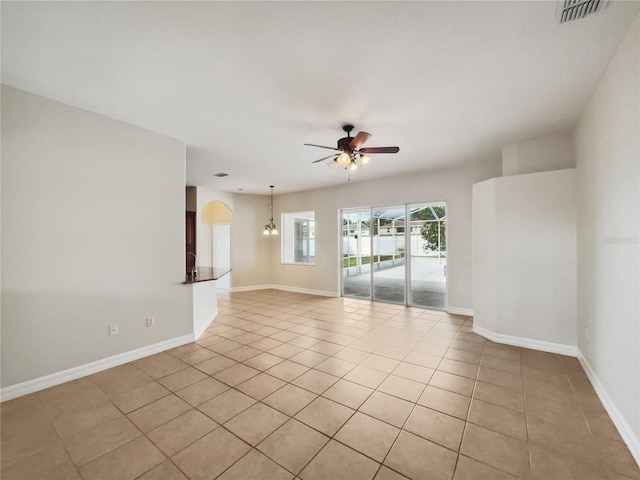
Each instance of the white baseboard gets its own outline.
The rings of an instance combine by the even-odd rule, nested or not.
[[[487,338],[495,342],[515,346],[553,353],[576,357],[578,356],[578,348],[574,346],[519,337],[512,336],[508,335],[498,334],[474,324],[473,329],[474,332]]]
[[[283,285],[269,284],[262,285],[247,286],[237,287],[233,287],[230,292],[237,292],[258,290],[273,289],[313,295],[332,297],[339,297],[339,293],[335,292],[302,288]]]
[[[196,339],[192,333],[184,336],[174,338],[102,359],[48,375],[17,384],[8,386],[0,389],[0,401],[2,402],[48,388],[114,367],[160,352],[186,344],[194,341]]]
[[[191,341],[193,341],[198,340],[200,337],[204,332],[213,322],[219,313],[218,308],[216,308],[213,313],[210,322],[197,328],[194,325],[194,340]]]
[[[459,307],[449,306],[446,308],[447,313],[461,315],[474,317],[474,310],[472,309]]]
[[[638,465],[640,468],[640,439],[634,433],[631,427],[620,412],[615,403],[611,398],[598,378],[595,372],[580,350],[579,349],[577,357],[603,405]]]

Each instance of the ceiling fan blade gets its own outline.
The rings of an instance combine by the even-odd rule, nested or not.
[[[370,133],[366,132],[359,132],[351,141],[349,145],[351,148],[356,149],[360,148],[360,146],[366,142],[372,135]]]
[[[305,143],[304,145],[306,146],[310,146],[322,148],[329,149],[342,152],[342,150],[334,147],[325,146],[313,144],[309,144]]]
[[[363,148],[359,149],[359,153],[369,154],[392,153],[398,153],[399,151],[399,147],[395,146],[396,147],[373,147]]]
[[[313,163],[318,163],[324,160],[326,160],[333,157],[337,157],[335,156],[337,155],[333,154],[326,157],[321,158],[312,162]]]

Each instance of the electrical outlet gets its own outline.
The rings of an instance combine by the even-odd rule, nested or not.
[[[116,335],[119,333],[118,330],[118,325],[110,325],[109,328],[109,335]]]
[[[153,317],[147,317],[146,322],[147,327],[151,327],[155,325],[155,318]]]

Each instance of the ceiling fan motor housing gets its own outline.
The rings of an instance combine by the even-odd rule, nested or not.
[[[350,146],[350,142],[354,139],[351,137],[345,137],[340,139],[339,139],[337,143],[337,148],[342,150],[345,152],[349,153],[353,150]]]

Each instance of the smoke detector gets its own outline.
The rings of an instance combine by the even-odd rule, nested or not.
[[[609,0],[564,0],[558,3],[556,18],[558,24],[562,24],[571,22],[582,19],[589,15],[596,13],[606,8]]]

